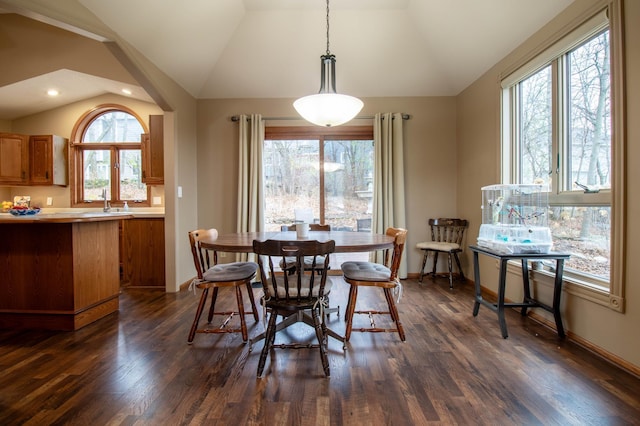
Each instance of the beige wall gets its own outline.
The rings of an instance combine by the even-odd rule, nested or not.
[[[406,98],[377,98],[363,99],[365,106],[361,116],[372,116],[377,112],[401,112],[411,115],[411,120],[404,120],[407,227],[409,231],[406,252],[409,273],[417,274],[421,255],[414,247],[417,242],[430,238],[427,233],[427,221],[429,217],[456,215],[457,156],[456,145],[456,106],[454,97],[410,97]],[[198,100],[198,221],[199,227],[215,227],[221,232],[236,232],[237,191],[238,124],[229,120],[232,115],[259,113],[266,117],[298,117],[292,106],[293,99],[237,99],[233,100]],[[307,123],[287,121],[267,121],[266,125],[280,126]],[[371,120],[356,120],[351,123],[359,125],[371,123]]]
[[[640,225],[633,220],[640,212],[640,192],[637,187],[640,180],[640,168],[633,165],[640,157],[640,122],[634,118],[640,114],[640,83],[634,76],[640,75],[640,25],[640,1],[626,0],[624,4],[626,33],[627,143],[627,214],[626,237],[627,244],[626,263],[626,313],[620,313],[565,291],[563,295],[563,317],[567,330],[581,340],[635,368],[640,368],[640,341],[637,337],[640,320],[640,289],[636,284],[636,277],[640,275],[640,263],[634,260],[640,257]],[[458,213],[471,220],[470,237],[476,238],[481,221],[480,200],[480,187],[499,182],[499,143],[500,139],[499,122],[499,75],[505,68],[556,32],[597,1],[577,1],[544,28],[474,83],[458,96]],[[496,292],[497,286],[497,271],[494,261],[483,259],[481,265],[483,285]],[[521,299],[522,291],[518,276],[511,275],[507,288],[507,297],[516,300]],[[467,251],[466,258],[467,271],[471,274],[470,255]]]

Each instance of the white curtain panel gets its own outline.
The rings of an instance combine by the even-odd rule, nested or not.
[[[374,118],[374,144],[375,148],[374,161],[374,183],[372,233],[384,233],[388,227],[406,228],[403,145],[403,129],[404,121],[401,113],[377,113]],[[407,256],[404,252],[398,274],[401,279],[407,278]],[[374,261],[382,262],[381,254],[376,252]]]
[[[238,188],[237,223],[237,232],[258,232],[263,230],[264,222],[264,197],[262,173],[262,155],[264,139],[264,131],[265,125],[260,114],[240,115],[239,124],[239,165]],[[241,260],[250,260],[255,261],[255,255],[244,255],[236,256]]]

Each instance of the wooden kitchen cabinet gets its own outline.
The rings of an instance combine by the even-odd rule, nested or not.
[[[30,185],[51,185],[68,186],[68,174],[67,170],[68,158],[68,139],[54,135],[34,135],[29,137],[29,173],[30,177],[29,181]]]
[[[135,218],[121,221],[121,245],[120,250],[122,275],[120,284],[124,287],[146,287],[165,288],[165,257],[164,218]]]
[[[0,133],[0,185],[24,185],[29,183],[29,137],[25,135],[5,133]]]
[[[142,181],[148,185],[160,185],[164,184],[164,156],[163,119],[163,115],[149,115],[149,134],[142,134]]]
[[[0,329],[76,330],[118,310],[120,289],[118,271],[118,225],[122,220],[115,216],[99,213],[82,215],[73,214],[39,215],[22,218],[6,217],[0,219],[0,234],[8,243],[0,244]]]

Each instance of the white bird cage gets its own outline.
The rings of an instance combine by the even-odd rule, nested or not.
[[[548,226],[548,191],[546,185],[528,184],[500,184],[482,187],[482,222],[477,241],[478,245],[492,250],[514,254],[531,253],[547,253],[551,250],[552,244],[551,232]]]

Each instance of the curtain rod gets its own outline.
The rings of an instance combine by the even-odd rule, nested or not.
[[[305,120],[301,117],[263,117],[263,120],[277,121],[280,120]],[[371,120],[375,118],[374,116],[358,116],[353,119],[356,120],[365,120],[363,119]],[[407,120],[411,119],[411,115],[402,112],[402,119]],[[239,115],[231,116],[231,121],[236,122],[240,120]]]

